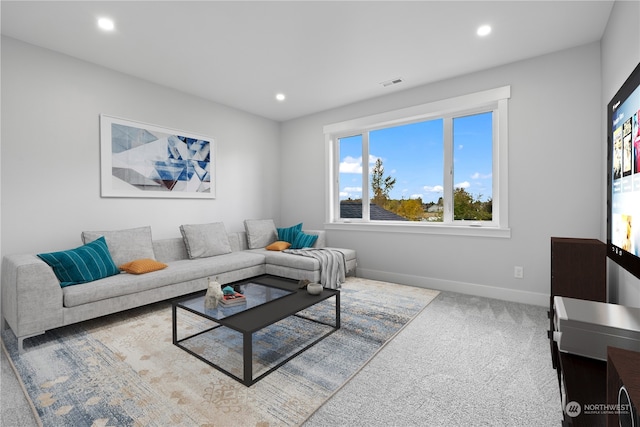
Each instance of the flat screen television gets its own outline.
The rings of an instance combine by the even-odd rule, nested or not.
[[[640,129],[639,125],[640,113],[640,63],[635,69],[621,87],[608,105],[607,122],[608,156],[607,187],[607,256],[635,276],[640,278]]]

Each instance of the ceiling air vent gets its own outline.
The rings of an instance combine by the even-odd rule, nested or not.
[[[398,84],[403,82],[403,79],[400,77],[386,81],[379,83],[384,87],[386,87]]]

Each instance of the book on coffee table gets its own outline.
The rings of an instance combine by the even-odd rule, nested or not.
[[[231,295],[224,295],[223,299],[220,302],[222,305],[227,306],[239,305],[240,304],[246,303],[246,297],[242,294],[241,294],[237,292],[235,294]]]

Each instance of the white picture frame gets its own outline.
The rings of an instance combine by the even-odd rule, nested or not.
[[[198,134],[120,118],[101,113],[100,118],[101,197],[169,198],[182,198],[215,199],[216,169],[215,165],[216,155],[215,142],[213,138]]]

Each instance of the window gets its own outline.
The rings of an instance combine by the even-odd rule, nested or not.
[[[453,220],[492,221],[492,216],[493,136],[493,110],[488,112],[453,118],[453,148]]]
[[[507,100],[510,95],[510,87],[505,87],[326,126],[324,130],[328,145],[329,185],[328,224],[355,224],[384,227],[391,226],[438,233],[446,232],[476,234],[508,235],[507,197]]]
[[[362,200],[363,184],[362,175],[363,171],[362,164],[362,135],[355,135],[355,136],[340,138],[340,143],[338,144],[339,152],[340,164],[339,168],[340,172],[339,199],[345,201],[343,211],[341,217],[362,218]],[[350,212],[345,211],[351,208]],[[353,201],[355,203],[347,203]]]

